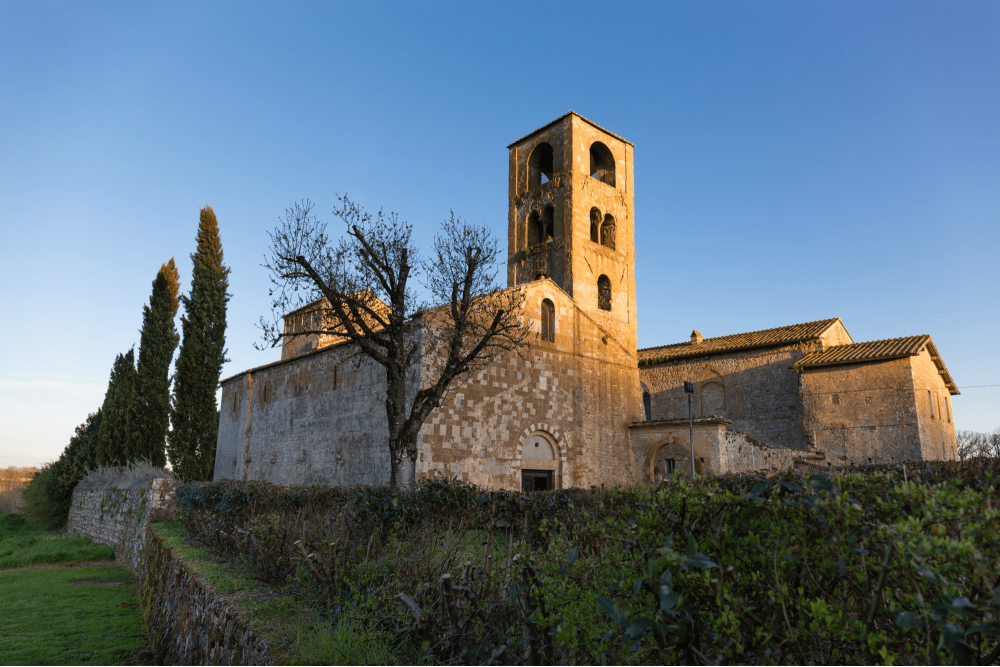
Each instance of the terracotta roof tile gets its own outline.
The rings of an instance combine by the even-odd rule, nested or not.
[[[914,336],[834,346],[822,351],[808,354],[794,365],[798,366],[820,366],[876,360],[884,360],[916,355],[930,339],[929,335]]]
[[[758,331],[704,339],[696,343],[688,342],[642,349],[638,351],[639,362],[640,366],[670,361],[674,359],[763,347],[770,347],[790,344],[802,341],[817,339],[840,318],[830,319],[798,324]]]
[[[918,355],[925,346],[950,392],[955,395],[960,393],[929,334],[834,346],[822,351],[806,355],[792,367],[797,368],[821,367],[834,365],[883,361]]]

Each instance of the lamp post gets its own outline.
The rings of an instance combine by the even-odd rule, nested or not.
[[[690,446],[691,476],[693,480],[695,476],[695,469],[693,437],[693,426],[692,405],[691,401],[694,390],[694,383],[685,381],[684,384],[684,390],[687,395],[688,401],[689,425],[689,442]]]

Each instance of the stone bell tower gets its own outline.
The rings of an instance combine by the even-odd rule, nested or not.
[[[575,305],[629,350],[636,350],[636,327],[634,227],[633,144],[572,111],[509,145],[508,285],[518,285],[549,277],[574,299]]]

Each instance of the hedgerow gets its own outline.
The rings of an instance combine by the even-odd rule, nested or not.
[[[784,664],[909,663],[994,664],[1000,657],[1000,509],[997,505],[998,460],[980,459],[966,462],[879,466],[807,475],[791,470],[764,478],[750,475],[683,479],[670,485],[531,493],[485,491],[453,481],[430,481],[407,493],[391,488],[287,488],[260,482],[223,481],[182,487],[178,493],[179,514],[191,533],[221,552],[244,561],[263,582],[284,588],[333,619],[350,617],[387,643],[403,661],[511,664],[574,663],[739,663]]]

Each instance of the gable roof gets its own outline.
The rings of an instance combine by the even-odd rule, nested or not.
[[[876,362],[903,358],[917,355],[926,347],[940,374],[951,394],[956,395],[960,393],[929,334],[834,346],[822,351],[810,353],[794,364],[792,368],[811,368],[845,364]]]
[[[838,322],[839,318],[823,320],[780,327],[758,331],[704,339],[700,342],[690,342],[640,349],[638,353],[640,366],[650,365],[682,358],[765,347],[781,346],[808,340],[818,339],[825,331]]]
[[[533,131],[511,143],[506,147],[509,149],[521,142],[561,121],[570,115],[575,116],[612,137],[619,140],[628,145],[634,147],[633,143],[613,133],[590,120],[571,110],[570,111],[541,127]]]

